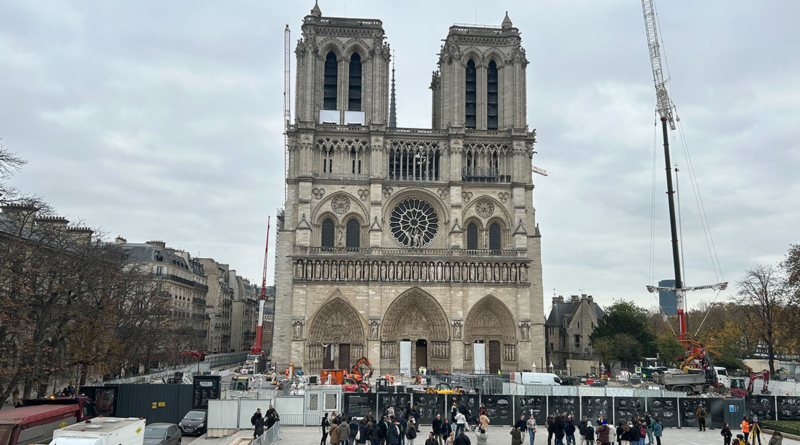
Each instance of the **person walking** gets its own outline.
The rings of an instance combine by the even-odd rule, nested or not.
[[[366,443],[369,438],[367,425],[366,418],[362,418],[359,422],[357,426],[356,443],[362,445]]]
[[[576,426],[574,425],[572,415],[569,415],[566,420],[564,424],[564,430],[566,438],[566,445],[576,445],[574,433],[575,434]]]
[[[725,423],[723,428],[722,429],[720,434],[723,436],[724,440],[724,445],[730,445],[732,437],[732,433],[731,431],[728,423]]]
[[[705,431],[705,422],[707,414],[707,413],[703,405],[701,403],[695,413],[698,419],[699,431]]]
[[[516,427],[513,427],[510,433],[512,437],[511,444],[512,445],[521,445],[522,443],[522,437],[523,437],[519,428],[515,426]]]
[[[428,438],[425,442],[425,445],[443,445],[439,442],[436,441],[438,440],[434,437],[435,435],[433,431],[432,430],[431,432],[429,432]],[[438,439],[441,440],[441,438]]]
[[[552,445],[552,440],[555,428],[554,425],[554,414],[551,413],[548,417],[545,424],[545,427],[548,433],[548,437],[547,442],[548,445]]]
[[[645,445],[645,438],[647,437],[646,428],[643,422],[643,420],[641,421],[638,419],[635,421],[636,429],[638,433],[639,440],[638,441],[639,445]]]
[[[653,445],[653,420],[647,411],[645,414],[644,420],[647,436],[647,445]]]
[[[582,420],[579,423],[578,427],[579,433],[582,439],[582,445],[584,445],[585,441],[585,430],[588,419],[587,416],[583,416]],[[588,443],[585,445],[594,445],[592,444],[588,444]]]
[[[453,427],[452,425],[447,418],[445,418],[442,427],[442,435],[446,442],[453,432]]]
[[[339,434],[339,430],[338,425],[339,427],[338,419],[334,415],[331,423],[330,434],[330,441],[331,445],[338,445],[340,442]]]
[[[380,443],[379,445],[386,445],[387,433],[388,433],[389,425],[388,416],[384,416],[378,424]]]
[[[321,442],[320,440],[320,445],[325,445],[328,434],[330,423],[328,417],[328,413],[325,413],[322,419],[320,424],[322,435]]]
[[[740,427],[741,425],[742,435],[743,433],[745,443],[749,443],[749,439],[748,438],[750,430],[750,425],[749,420],[746,415],[742,421]]]
[[[769,444],[770,445],[782,445],[782,436],[781,432],[777,431],[774,431],[770,439]]]
[[[410,416],[407,426],[407,430],[405,435],[407,440],[407,445],[414,445],[414,441],[417,436],[417,430],[415,424],[414,418]]]
[[[536,429],[537,425],[533,414],[530,414],[528,419],[526,425],[530,440],[530,445],[534,445],[535,441],[535,437]]]
[[[439,445],[443,445],[442,430],[443,423],[441,419],[441,415],[437,414],[435,419],[432,422],[432,432],[435,438]],[[425,444],[427,445],[427,439]]]
[[[631,429],[627,422],[623,420],[624,421],[620,421],[620,425],[617,429],[618,442],[622,445],[631,445]]]
[[[254,438],[258,438],[259,436],[263,435],[264,432],[265,422],[263,417],[256,417],[253,423],[254,427]]]
[[[469,438],[466,434],[463,428],[460,433],[456,435],[453,444],[456,445],[471,445],[471,442]]]
[[[456,440],[458,440],[461,433],[465,432],[466,422],[466,417],[463,413],[459,411],[456,415]]]
[[[349,425],[344,417],[339,424],[338,428],[340,443],[343,445],[350,445],[350,429]]]
[[[490,420],[485,412],[481,414],[479,419],[481,428],[488,431],[488,427],[490,423]]]
[[[555,445],[563,445],[564,431],[564,421],[561,415],[555,417],[554,424],[554,429]],[[588,429],[588,422],[587,427]]]
[[[515,425],[515,428],[520,431],[521,439],[522,443],[524,443],[524,440],[526,435],[525,433],[527,429],[527,423],[524,418],[524,414],[521,414]]]

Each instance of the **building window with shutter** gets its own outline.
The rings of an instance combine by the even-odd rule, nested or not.
[[[362,65],[360,56],[358,53],[354,53],[351,57],[349,65],[349,84],[348,111],[361,111],[361,96],[362,74]]]
[[[466,70],[465,95],[465,127],[469,129],[476,129],[476,70],[475,63],[471,58],[467,64]]]
[[[324,74],[324,93],[323,109],[328,110],[337,110],[337,88],[338,68],[338,64],[335,53],[331,51],[327,54],[325,63]]]

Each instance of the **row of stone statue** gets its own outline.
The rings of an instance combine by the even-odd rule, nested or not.
[[[431,262],[408,261],[328,260],[296,259],[294,270],[294,281],[378,281],[383,282],[406,281],[429,282],[477,282],[523,284],[528,284],[528,265],[520,262],[463,262],[459,261]]]

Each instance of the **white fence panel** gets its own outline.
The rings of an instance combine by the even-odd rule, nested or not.
[[[601,387],[579,386],[579,395],[586,397],[601,397],[606,396],[606,387]]]
[[[578,387],[572,386],[552,386],[552,395],[557,396],[578,396]]]
[[[286,397],[275,398],[274,406],[280,416],[281,422],[284,426],[302,426],[304,422],[304,396],[288,396]]]
[[[267,410],[271,404],[273,404],[271,399],[265,399],[261,400],[255,399],[239,399],[239,429],[254,429],[254,427],[249,420],[259,407],[262,411],[262,415],[265,415]]]
[[[208,429],[230,429],[238,427],[238,400],[208,400]]]

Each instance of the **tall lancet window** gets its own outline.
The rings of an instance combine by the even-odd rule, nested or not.
[[[497,65],[493,59],[488,65],[487,76],[487,129],[494,130],[498,129],[498,74]]]
[[[467,62],[465,81],[465,127],[469,129],[476,129],[476,71],[475,62],[471,59]]]
[[[362,74],[362,67],[360,55],[357,53],[353,53],[349,65],[349,96],[348,111],[361,111],[361,96]]]
[[[324,98],[323,109],[328,110],[337,110],[337,85],[338,69],[336,56],[332,51],[327,54],[325,63],[324,76]]]

